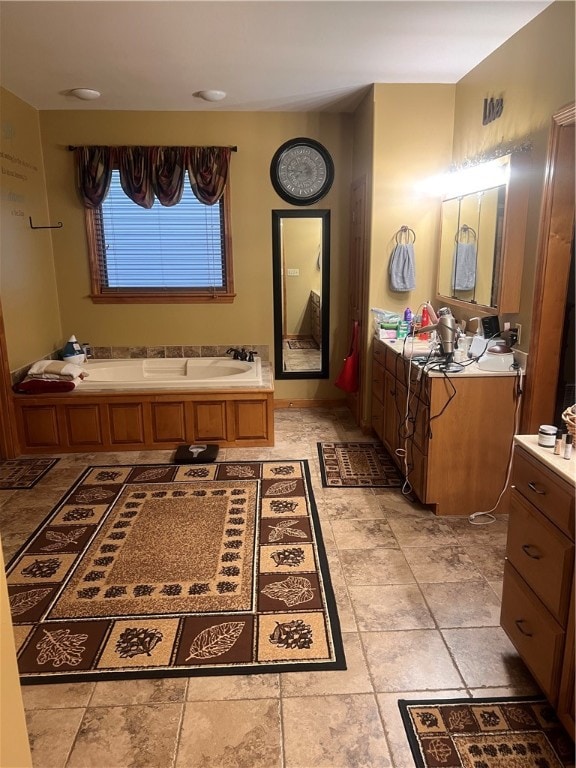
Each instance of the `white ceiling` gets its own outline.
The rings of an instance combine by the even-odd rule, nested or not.
[[[277,111],[350,111],[371,83],[455,83],[550,4],[550,0],[318,0],[255,0],[249,3],[242,0],[121,0],[99,1],[6,0],[0,3],[0,84],[37,109]],[[96,101],[82,103],[65,92],[76,87],[96,88],[103,96]],[[219,89],[228,93],[226,100],[209,104],[192,95],[200,89]]]

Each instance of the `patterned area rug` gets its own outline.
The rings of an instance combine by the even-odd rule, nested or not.
[[[0,460],[0,490],[9,490],[28,489],[33,487],[60,459],[33,459],[20,459]]]
[[[319,348],[317,343],[312,339],[307,339],[299,340],[295,339],[291,339],[287,342],[290,349],[298,350],[301,349],[311,349],[316,350]]]
[[[360,442],[345,442],[339,443],[326,442],[317,443],[323,487],[400,487],[403,481],[401,476],[388,453],[380,443]]]
[[[574,745],[557,719],[553,710],[544,698],[512,698],[464,699],[429,701],[414,701],[402,700],[398,702],[415,763],[418,768],[533,768],[565,768],[574,766]]]
[[[306,461],[265,461],[190,465],[150,465],[89,467],[10,563],[7,577],[22,683],[39,683],[116,678],[270,672],[346,668],[336,610]]]

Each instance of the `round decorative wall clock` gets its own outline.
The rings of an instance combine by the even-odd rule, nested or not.
[[[331,156],[324,146],[317,141],[307,138],[294,138],[281,145],[275,153],[272,159],[270,170],[271,181],[278,195],[287,202],[296,205],[310,205],[318,201],[325,196],[331,187],[334,179],[334,166]]]

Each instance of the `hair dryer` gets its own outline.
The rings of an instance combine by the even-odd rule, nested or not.
[[[416,334],[432,331],[437,331],[438,336],[440,341],[441,353],[446,358],[445,363],[441,366],[441,370],[452,372],[457,372],[463,370],[463,366],[453,362],[453,355],[457,334],[457,329],[455,319],[450,309],[445,307],[438,310],[438,319],[436,323],[417,329]]]

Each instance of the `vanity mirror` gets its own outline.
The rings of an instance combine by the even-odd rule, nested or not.
[[[478,181],[461,193],[447,196],[442,205],[437,297],[440,303],[467,305],[493,313],[516,313],[519,309],[528,197],[527,166],[529,159],[525,153],[511,153],[482,166],[476,166]],[[488,164],[496,176],[486,173]]]
[[[272,210],[275,367],[275,378],[280,379],[312,379],[329,378],[329,287],[330,239],[330,210]]]

